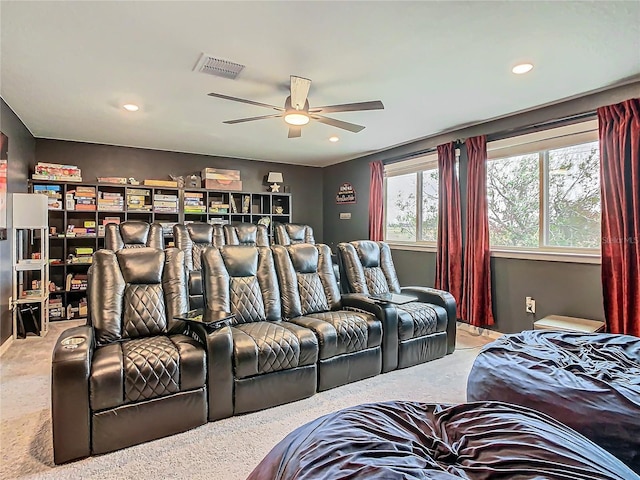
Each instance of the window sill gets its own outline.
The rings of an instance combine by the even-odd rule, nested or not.
[[[498,258],[505,258],[529,260],[542,261],[549,261],[569,263],[601,264],[601,258],[600,254],[590,253],[567,252],[534,251],[498,249],[491,249],[491,257]]]
[[[392,250],[420,251],[425,252],[431,252],[435,253],[437,251],[437,247],[434,245],[415,243],[397,243],[386,241],[386,242]]]

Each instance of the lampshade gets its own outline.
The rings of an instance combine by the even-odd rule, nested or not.
[[[282,183],[283,181],[283,176],[281,172],[269,172],[268,174],[267,183]]]

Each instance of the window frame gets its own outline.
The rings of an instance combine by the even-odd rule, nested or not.
[[[437,153],[433,152],[408,160],[398,162],[391,164],[385,166],[383,186],[383,240],[392,248],[408,250],[429,251],[435,252],[437,248],[437,241],[422,240],[417,239],[422,236],[422,215],[423,173],[434,170],[438,171],[438,162]],[[416,238],[412,241],[390,240],[387,238],[388,212],[387,204],[388,198],[388,179],[392,177],[403,176],[401,175],[416,174]],[[456,160],[459,154],[456,150]]]
[[[498,161],[524,154],[538,154],[539,173],[538,242],[538,247],[526,247],[495,245],[490,245],[491,256],[502,258],[513,258],[580,263],[601,263],[601,248],[548,246],[549,220],[549,152],[553,150],[590,143],[598,141],[598,127],[597,118],[589,121],[488,143],[488,162]]]

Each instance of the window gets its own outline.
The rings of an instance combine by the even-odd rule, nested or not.
[[[597,249],[600,245],[600,208],[599,153],[595,121],[534,134],[517,139],[509,139],[512,145],[506,146],[493,142],[488,145],[490,160],[487,165],[487,193],[490,239],[491,247],[510,248],[583,251],[587,249]],[[544,139],[531,138],[545,135]]]
[[[385,166],[385,241],[393,243],[412,243],[435,244],[437,237],[438,215],[438,179],[437,158],[436,154]]]

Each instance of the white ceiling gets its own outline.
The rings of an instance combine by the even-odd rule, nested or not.
[[[459,126],[505,115],[611,85],[640,74],[640,1],[570,2],[509,1],[505,2],[190,2],[4,2],[0,4],[1,28],[1,95],[36,137],[72,140],[320,166],[336,163]],[[260,107],[207,97],[209,91],[284,106],[290,74],[311,78],[310,107],[382,99],[386,109],[379,111],[334,113],[329,116],[368,127],[357,135],[314,122],[303,128],[302,138],[287,139],[287,127],[280,118],[226,126],[221,121],[275,113]],[[235,81],[192,71],[202,51],[247,66]],[[522,61],[531,61],[536,67],[524,77],[511,74],[511,66]],[[128,101],[142,105],[139,113],[128,113],[119,107]],[[328,143],[328,136],[338,134],[340,142]]]

